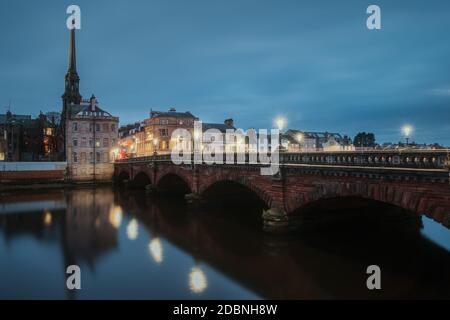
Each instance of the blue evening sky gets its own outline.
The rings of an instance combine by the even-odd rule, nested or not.
[[[82,29],[77,32],[78,71],[81,78],[81,93],[88,98],[93,92],[107,110],[121,118],[121,125],[148,117],[149,109],[164,110],[174,107],[179,111],[188,110],[208,122],[221,122],[228,117],[234,117],[237,128],[271,128],[276,115],[284,115],[289,120],[289,127],[307,130],[333,131],[353,135],[360,131],[374,131],[379,142],[396,142],[402,139],[400,129],[406,123],[414,125],[413,140],[420,142],[437,142],[450,145],[450,0],[410,1],[319,0],[314,1],[288,0],[80,0],[75,2],[62,0],[0,0],[0,100],[1,114],[11,98],[13,112],[37,115],[41,111],[60,110],[67,62],[68,32],[66,28],[66,7],[76,3],[82,8]],[[369,31],[366,27],[366,8],[372,3],[382,8],[382,31]]]

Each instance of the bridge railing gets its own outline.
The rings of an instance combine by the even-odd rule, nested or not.
[[[284,153],[280,155],[280,162],[284,163],[299,164],[329,165],[350,166],[384,167],[418,168],[441,169],[447,168],[449,163],[449,150],[425,150],[421,151],[415,150],[409,151],[362,151],[330,152],[289,153]]]
[[[351,151],[329,152],[296,152],[298,153],[284,152],[280,153],[279,158],[280,164],[319,165],[378,167],[411,168],[436,169],[444,169],[449,167],[450,161],[450,150],[409,150],[407,151]],[[160,162],[172,162],[170,154],[149,156],[130,158],[120,160],[116,160],[116,163]],[[249,164],[254,164],[261,163],[259,155],[256,162],[250,163],[250,156],[247,152],[246,154],[234,154],[234,163],[238,163],[238,159],[245,159],[244,163]],[[225,154],[224,153],[223,163],[230,163]],[[192,153],[191,158],[192,164],[194,161],[194,156]]]

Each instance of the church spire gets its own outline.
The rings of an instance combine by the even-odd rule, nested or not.
[[[76,68],[76,50],[75,33],[75,29],[74,27],[71,31],[70,37],[69,56],[69,67],[68,71],[71,72],[77,73]]]
[[[79,83],[80,79],[77,72],[76,65],[76,54],[75,31],[75,21],[73,21],[73,27],[70,32],[69,55],[68,70],[65,76],[65,91],[63,96],[64,108],[71,104],[80,104],[82,98],[79,92]]]

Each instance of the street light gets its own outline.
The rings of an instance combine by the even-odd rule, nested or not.
[[[406,139],[406,145],[408,146],[409,143],[409,139],[412,133],[413,129],[414,128],[410,125],[404,125],[402,129],[402,131]]]
[[[285,126],[286,126],[286,122],[287,122],[285,118],[280,116],[275,119],[275,123],[279,130],[282,131]]]

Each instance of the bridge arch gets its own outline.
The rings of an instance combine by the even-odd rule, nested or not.
[[[129,181],[130,180],[130,176],[128,172],[126,171],[121,171],[116,177],[116,183],[119,185],[124,185],[125,181]]]
[[[435,206],[419,191],[413,191],[409,188],[405,188],[400,185],[384,186],[356,182],[352,183],[348,182],[330,182],[330,183],[318,185],[308,192],[296,194],[292,199],[286,201],[286,208],[289,213],[294,213],[316,202],[331,199],[346,199],[351,198],[377,202],[386,204],[401,208],[417,215],[425,214],[432,217],[436,212]]]
[[[134,175],[133,184],[136,187],[143,188],[148,185],[151,185],[152,183],[151,179],[150,178],[146,172],[142,171],[141,171]]]
[[[160,191],[164,191],[176,195],[184,195],[192,192],[191,187],[187,178],[177,173],[173,172],[169,172],[161,176],[157,179],[156,186]]]
[[[245,176],[223,175],[215,176],[213,178],[206,182],[203,181],[200,185],[199,190],[199,194],[202,196],[208,196],[208,193],[212,191],[215,188],[223,186],[224,187],[233,185],[239,187],[238,192],[247,190],[253,194],[263,203],[265,207],[270,208],[272,204],[272,199],[271,195],[260,187],[260,186],[246,178]]]

